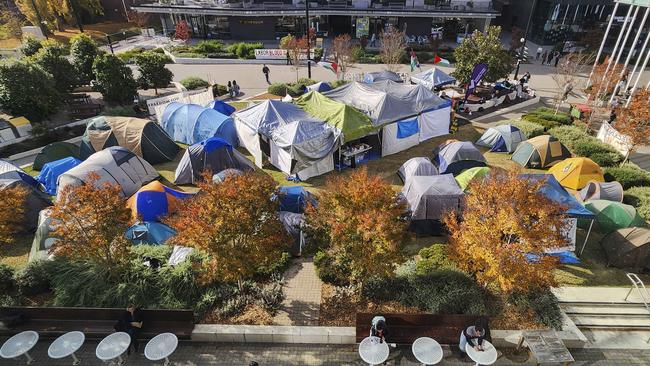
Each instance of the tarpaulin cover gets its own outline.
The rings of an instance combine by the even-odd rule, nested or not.
[[[441,173],[446,173],[459,174],[462,170],[478,166],[486,166],[486,160],[479,150],[470,142],[466,141],[455,141],[442,146],[439,150],[433,161]]]
[[[176,235],[176,231],[168,226],[159,222],[139,222],[127,229],[125,234],[126,238],[132,241],[134,245],[160,245],[165,243],[170,238]]]
[[[45,187],[45,192],[51,195],[56,195],[57,187],[57,181],[59,176],[64,173],[80,164],[81,160],[72,157],[69,157],[46,163],[43,167],[40,173],[35,179]]]
[[[22,169],[10,162],[6,160],[0,159],[0,179],[19,179],[23,181],[32,187],[37,188],[42,190],[43,188],[35,179],[28,174]]]
[[[207,108],[211,108],[224,115],[229,116],[236,111],[236,108],[225,102],[220,100],[214,100],[207,104],[206,106]]]
[[[402,190],[402,194],[406,199],[413,220],[440,220],[447,211],[460,211],[463,193],[452,174],[444,174],[446,175],[426,176],[414,176],[408,179]]]
[[[396,73],[391,71],[385,70],[381,70],[383,71],[365,73],[364,78],[364,83],[371,83],[380,81],[389,80],[393,82],[403,82],[402,78]]]
[[[244,156],[230,145],[228,142],[217,137],[213,137],[192,145],[187,148],[176,169],[174,183],[177,184],[193,184],[200,178],[202,173],[207,170],[213,174],[218,173],[223,170],[231,168],[243,171],[250,171],[254,170],[251,162]]]
[[[397,132],[397,138],[400,139],[407,138],[418,133],[419,133],[419,125],[417,117],[411,119],[403,120],[397,122],[398,127]]]
[[[444,108],[451,107],[451,101],[441,98],[430,90],[421,85],[411,85],[398,83],[388,80],[367,84],[374,89],[383,91],[408,102],[416,113],[422,113],[426,111],[436,110]]]
[[[227,141],[233,146],[238,146],[238,138],[232,118],[220,113],[213,109],[194,104],[186,104],[173,102],[166,107],[161,120],[161,124],[166,132],[176,141],[190,145],[204,140],[211,137],[218,137]]]
[[[540,187],[540,192],[549,199],[567,207],[566,214],[571,217],[592,219],[596,217],[591,211],[584,207],[581,203],[577,201],[575,197],[568,192],[562,187],[554,176],[549,174],[521,174],[520,177],[536,182],[543,180],[544,184]]]
[[[158,221],[165,216],[176,211],[182,200],[191,197],[192,194],[172,189],[164,185],[158,181],[154,181],[140,188],[127,202],[127,206],[132,210],[132,217],[134,220],[151,221]]]
[[[433,68],[411,76],[411,82],[422,85],[429,89],[439,88],[444,85],[455,83],[456,79],[447,74],[438,68],[435,67]]]

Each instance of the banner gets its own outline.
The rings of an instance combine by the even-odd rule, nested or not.
[[[287,50],[283,49],[255,49],[255,58],[259,60],[286,60]],[[300,57],[301,60],[307,60],[306,50],[305,53],[301,54]],[[314,50],[312,47],[311,55],[314,55]]]
[[[149,112],[151,115],[155,115],[157,121],[161,123],[162,115],[167,105],[173,102],[188,103],[197,104],[203,106],[214,100],[212,89],[208,88],[207,90],[197,90],[178,93],[158,98],[150,99],[146,101]]]
[[[356,18],[356,38],[360,39],[361,37],[370,35],[369,34],[369,17],[359,17],[361,18]]]
[[[607,122],[603,121],[603,122],[598,132],[597,137],[599,140],[610,145],[623,155],[627,156],[630,150],[629,139],[627,136],[622,134],[615,129]]]
[[[482,79],[487,71],[488,67],[485,63],[476,64],[471,75],[469,84],[466,90],[465,101],[475,89]]]

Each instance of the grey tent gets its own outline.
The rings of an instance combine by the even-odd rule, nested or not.
[[[410,116],[417,115],[419,111],[413,110],[410,100],[397,98],[388,92],[371,87],[371,84],[367,84],[356,82],[352,82],[335,89],[322,94],[334,100],[354,107],[370,117],[375,126],[379,126],[399,120]]]
[[[145,184],[157,178],[159,173],[146,161],[129,150],[123,147],[113,146],[97,152],[93,154],[80,164],[58,177],[57,199],[60,199],[61,193],[67,188],[82,185],[86,182],[90,173],[95,173],[100,177],[95,184],[100,187],[106,183],[118,185],[121,189],[123,196],[128,197],[132,195]]]
[[[455,83],[456,79],[447,74],[438,68],[434,67],[433,68],[412,76],[410,81],[416,84],[422,85],[429,89],[439,88],[445,85]]]
[[[34,230],[37,226],[39,212],[52,204],[50,197],[46,194],[30,185],[21,179],[19,178],[0,178],[0,196],[4,195],[6,190],[20,188],[27,190],[28,194],[26,198],[25,207],[25,211],[21,229],[29,231]]]
[[[402,194],[405,198],[410,211],[412,220],[440,220],[447,211],[460,211],[463,192],[451,173],[443,175],[429,176],[415,176],[409,179],[402,190]]]
[[[434,158],[433,163],[437,166],[439,171],[441,174],[450,173],[455,175],[459,174],[464,170],[475,167],[487,166],[485,158],[481,153],[471,142],[465,141],[456,141],[440,145],[434,152]]]
[[[51,218],[52,208],[45,208],[38,215],[38,224],[29,256],[29,262],[36,260],[48,259],[49,255],[48,251],[57,240],[52,234],[55,229],[54,220]]]
[[[602,238],[601,245],[605,251],[608,259],[608,265],[620,268],[642,268],[647,267],[650,263],[650,229],[637,227],[625,228],[614,231]]]
[[[6,160],[0,159],[0,179],[19,179],[23,181],[28,185],[44,192],[45,188],[38,181],[27,173],[21,168]]]
[[[406,183],[411,177],[416,176],[429,176],[438,175],[438,170],[428,157],[415,157],[406,161],[399,169],[397,173],[400,178]]]
[[[583,201],[594,200],[606,200],[619,202],[623,202],[623,187],[618,181],[608,182],[604,182],[590,181],[577,195],[579,199]]]
[[[491,152],[505,152],[510,153],[514,152],[519,143],[526,140],[526,138],[522,132],[517,127],[507,124],[494,127],[488,128],[475,144],[479,146],[489,147]]]
[[[395,82],[403,82],[402,78],[396,73],[391,71],[385,70],[381,70],[383,71],[365,73],[364,78],[364,83],[371,83],[380,81],[389,80]]]
[[[202,177],[200,176],[206,169],[214,174],[227,169],[235,169],[244,171],[250,171],[254,169],[248,159],[231,146],[227,141],[217,137],[212,137],[188,147],[175,171],[175,184],[193,184]]]
[[[240,176],[244,174],[241,170],[232,168],[228,168],[226,169],[221,171],[213,175],[212,179],[213,183],[220,183],[222,182],[229,177]]]
[[[288,234],[292,237],[293,240],[289,249],[290,254],[297,256],[301,255],[303,249],[305,244],[305,239],[302,231],[302,227],[304,220],[304,214],[297,213],[284,211],[279,211],[279,218]]]

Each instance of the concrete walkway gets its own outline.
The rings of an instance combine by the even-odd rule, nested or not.
[[[316,273],[314,265],[311,259],[304,258],[294,259],[294,261],[284,274],[284,278],[286,282],[283,288],[285,299],[282,304],[282,307],[274,318],[274,325],[285,325],[308,326],[318,325],[322,283]]]

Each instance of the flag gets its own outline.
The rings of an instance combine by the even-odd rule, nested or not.
[[[317,63],[318,65],[327,69],[335,73],[336,74],[338,69],[338,65],[335,62],[321,61]]]
[[[438,64],[442,66],[449,66],[450,64],[450,62],[446,59],[440,57],[436,54],[434,57],[434,64]]]

